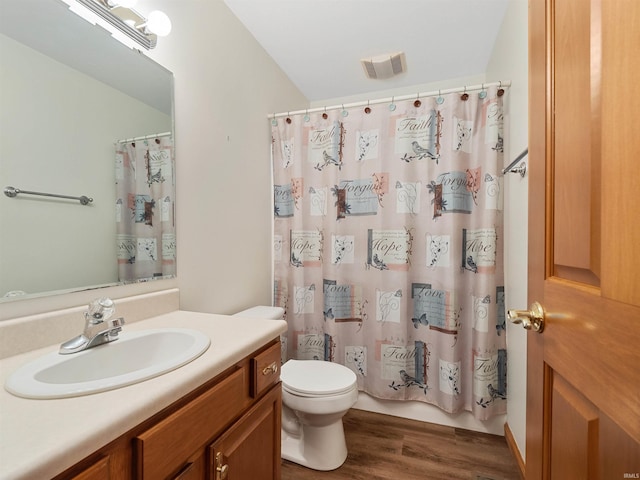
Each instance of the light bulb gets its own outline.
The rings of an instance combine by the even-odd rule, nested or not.
[[[165,36],[169,34],[172,26],[169,17],[164,13],[160,11],[152,11],[149,15],[145,26],[150,32],[155,34],[158,36]]]

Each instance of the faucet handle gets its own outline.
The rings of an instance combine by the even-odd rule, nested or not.
[[[104,297],[95,300],[91,302],[88,306],[88,310],[85,315],[90,322],[97,323],[107,320],[109,318],[115,313],[115,305],[113,301],[109,298]]]

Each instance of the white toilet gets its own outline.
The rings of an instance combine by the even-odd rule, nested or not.
[[[288,360],[281,369],[283,409],[282,416],[282,458],[316,470],[333,470],[342,465],[348,456],[343,427],[342,418],[358,399],[357,381],[355,373],[345,366],[325,361],[311,360]]]
[[[281,366],[282,396],[283,409],[282,414],[281,449],[282,458],[312,469],[325,471],[339,468],[347,458],[347,450],[342,421],[342,417],[356,402],[358,397],[357,378],[354,372],[344,366],[330,362],[314,360],[289,360]],[[275,319],[282,319],[283,309],[278,307],[254,307],[235,314],[239,316]]]

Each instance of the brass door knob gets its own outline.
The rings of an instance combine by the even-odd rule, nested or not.
[[[508,310],[507,315],[510,321],[515,324],[521,324],[527,330],[533,330],[541,334],[544,331],[545,313],[543,308],[540,303],[534,301],[531,305],[529,310]]]

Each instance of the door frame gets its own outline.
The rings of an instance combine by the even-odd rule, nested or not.
[[[543,281],[550,268],[550,259],[545,258],[546,247],[549,240],[550,225],[547,225],[545,213],[550,200],[547,196],[551,188],[547,188],[547,170],[546,159],[551,158],[550,152],[551,146],[547,139],[551,138],[551,97],[550,93],[551,75],[547,49],[549,44],[547,26],[548,22],[547,1],[529,0],[529,38],[528,42],[529,62],[529,159],[528,165],[529,185],[528,213],[528,304],[543,298],[544,290]],[[526,441],[525,470],[527,479],[543,479],[543,458],[545,450],[544,415],[545,411],[542,392],[546,390],[543,356],[544,345],[542,336],[530,331],[527,336],[527,376]],[[546,98],[544,103],[533,101],[541,98]],[[544,262],[533,262],[537,258],[544,258]]]

